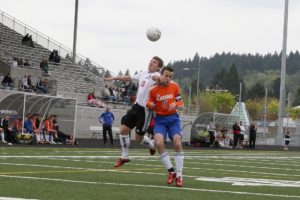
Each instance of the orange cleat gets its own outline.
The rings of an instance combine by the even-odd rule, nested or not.
[[[176,173],[174,172],[169,172],[167,182],[168,186],[169,185],[173,183],[176,177]]]
[[[126,163],[130,162],[130,160],[129,159],[125,159],[119,158],[116,162],[114,166],[115,168],[118,167],[119,167]]]
[[[179,176],[180,177],[176,178],[176,186],[178,187],[182,187],[183,181],[182,183],[182,178]]]

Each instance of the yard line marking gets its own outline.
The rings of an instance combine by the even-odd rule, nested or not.
[[[191,191],[204,192],[221,193],[225,193],[243,195],[263,196],[276,197],[291,198],[295,198],[300,199],[300,196],[290,195],[281,195],[275,194],[261,193],[247,192],[243,192],[224,190],[214,190],[208,189],[194,188],[190,188],[182,187],[182,188],[166,186],[153,185],[131,184],[122,183],[104,182],[83,181],[64,179],[60,179],[46,178],[36,177],[18,176],[0,175],[0,177],[7,178],[27,179],[34,180],[52,181],[61,182],[77,183],[84,184],[104,185],[123,186],[133,187],[148,188],[157,188],[171,190],[184,190]]]
[[[5,197],[0,197],[0,200],[38,200],[36,199],[29,199],[19,198]]]
[[[195,180],[204,181],[216,182],[227,183],[232,183],[232,185],[241,186],[260,186],[287,187],[300,187],[300,181],[289,181],[285,180],[267,179],[249,178],[229,177],[216,178],[214,177],[199,177]]]
[[[128,170],[126,171],[122,169],[112,169],[114,170],[106,169],[86,168],[72,167],[60,166],[46,165],[30,164],[10,163],[0,163],[0,165],[4,165],[23,166],[42,167],[52,168],[71,169],[87,169],[97,171],[114,172],[133,173],[139,174],[158,175],[166,175],[162,173],[139,172],[135,171],[130,171],[130,169],[126,169]],[[286,177],[300,177],[300,175],[288,174],[271,173],[265,172],[257,172],[253,171],[237,170],[214,169],[204,168],[195,168],[185,167],[185,169],[197,170],[197,171],[201,170],[205,171],[209,171],[218,172],[218,171],[223,172],[231,172],[235,174],[238,172],[241,173],[255,174],[262,175],[283,176]],[[152,167],[159,167],[164,168],[160,165],[149,165],[133,163],[128,163],[127,165],[141,166]],[[199,176],[185,175],[184,176],[184,177],[195,178]],[[114,162],[108,162],[102,161],[99,163],[105,163],[114,164]],[[72,161],[70,158],[70,160],[64,159],[67,161]]]
[[[35,155],[31,156],[27,155],[14,155],[12,156],[0,156],[0,158],[51,158],[49,157],[58,158],[90,158],[88,159],[95,158],[118,158],[121,156],[119,155],[114,155],[116,156],[111,155],[103,156],[86,156],[66,155]],[[200,155],[196,156],[185,155],[185,158],[188,159],[201,159],[205,158],[216,159],[251,159],[265,159],[265,157],[256,157],[238,156],[239,157],[233,156],[235,157],[229,156],[225,156],[227,155],[221,156],[204,156]],[[279,156],[272,158],[269,157],[268,159],[275,160],[287,160],[292,159],[294,160],[295,158],[300,159],[300,157],[277,157]],[[159,156],[144,155],[140,155],[138,156],[130,156],[130,158],[150,158],[157,157]]]

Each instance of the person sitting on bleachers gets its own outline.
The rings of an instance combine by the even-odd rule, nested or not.
[[[105,106],[102,102],[95,97],[94,92],[90,92],[87,97],[87,100],[90,105],[94,107],[97,107],[104,108]]]
[[[38,92],[43,92],[41,93],[47,94],[47,89],[44,85],[44,81],[40,78],[41,79],[37,82],[36,87],[36,88]]]
[[[13,81],[9,73],[8,75],[7,73],[6,77],[5,75],[2,81],[2,85],[6,88],[8,88],[8,86],[11,90],[14,86]]]
[[[18,62],[18,66],[21,67],[23,67],[24,63],[22,58],[19,58],[17,62]]]
[[[23,65],[25,66],[23,67],[29,67],[30,65],[29,61],[30,60],[26,59]]]
[[[14,68],[18,67],[18,58],[17,57],[13,57],[12,66],[12,67],[16,67]]]
[[[109,100],[110,93],[108,87],[108,85],[104,85],[106,86],[102,89],[102,96],[105,100]]]
[[[49,57],[49,61],[52,62],[56,63],[60,63],[60,58],[58,54],[58,51],[57,50],[53,50],[50,55]]]
[[[27,84],[30,90],[34,90],[35,92],[35,88],[32,84],[31,75],[28,75],[27,78]]]
[[[47,59],[43,59],[40,64],[40,67],[42,71],[44,76],[48,76],[49,74],[48,75],[49,68]]]
[[[22,39],[22,44],[30,47],[34,47],[32,39],[32,36],[27,33]]]
[[[23,76],[22,81],[20,87],[25,90],[29,89],[28,82],[27,81],[27,77],[25,74],[24,77]]]

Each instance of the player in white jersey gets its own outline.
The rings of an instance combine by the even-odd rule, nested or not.
[[[145,121],[147,113],[146,112],[146,103],[149,97],[149,93],[150,89],[158,80],[160,76],[159,70],[163,67],[163,60],[155,55],[151,60],[148,66],[148,71],[142,72],[132,76],[127,76],[111,77],[103,79],[106,81],[118,80],[123,81],[130,81],[134,79],[138,80],[139,84],[136,101],[133,105],[129,112],[125,115],[122,122],[122,126],[120,130],[121,135],[120,138],[120,142],[122,149],[122,157],[118,159],[114,166],[115,167],[119,167],[126,163],[130,162],[129,158],[128,153],[130,142],[129,134],[134,127],[136,127],[136,141],[139,143],[149,147],[151,156],[155,154],[155,149],[154,142],[149,139],[145,134],[145,130],[147,130],[147,124],[149,124],[151,119]]]

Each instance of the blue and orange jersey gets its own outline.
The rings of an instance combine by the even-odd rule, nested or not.
[[[151,109],[150,106],[151,101],[155,104],[155,108],[153,110],[157,113],[155,114],[163,116],[170,115],[177,113],[177,110],[175,109],[170,110],[170,104],[175,103],[177,109],[183,106],[183,102],[180,95],[180,89],[177,83],[176,83],[172,81],[169,85],[166,86],[162,85],[157,85],[153,87],[150,91],[149,99],[148,100],[146,106]]]

